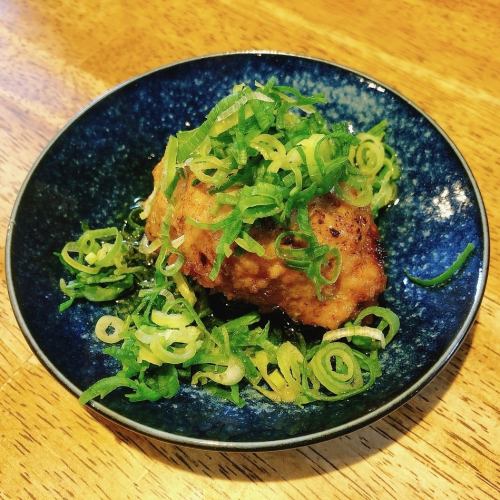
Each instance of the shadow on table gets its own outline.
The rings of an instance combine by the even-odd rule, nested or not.
[[[136,434],[99,416],[95,416],[114,433],[117,439],[172,468],[180,468],[210,477],[253,482],[287,480],[317,475],[348,467],[371,456],[395,443],[403,436],[417,426],[434,407],[440,403],[453,382],[468,354],[472,343],[475,330],[475,325],[466,340],[452,360],[438,376],[412,400],[388,416],[369,426],[342,437],[314,445],[290,450],[269,452],[218,452],[201,450],[168,444]]]

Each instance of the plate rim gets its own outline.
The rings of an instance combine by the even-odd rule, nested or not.
[[[217,52],[174,61],[134,76],[103,92],[77,111],[54,135],[35,160],[18,191],[8,223],[5,251],[5,267],[8,294],[15,317],[20,329],[30,348],[50,374],[66,389],[78,398],[82,391],[61,373],[45,354],[35,340],[22,315],[16,296],[12,273],[12,239],[17,213],[26,189],[33,175],[43,158],[61,136],[90,109],[110,95],[129,85],[153,74],[174,67],[207,59],[247,55],[289,57],[325,64],[345,71],[381,86],[392,93],[428,120],[449,145],[461,164],[471,183],[480,213],[483,243],[483,252],[474,300],[470,309],[453,340],[445,351],[421,377],[400,394],[372,412],[340,425],[316,432],[277,440],[240,442],[236,441],[223,441],[185,436],[156,429],[126,417],[98,402],[92,401],[85,406],[108,420],[135,432],[170,443],[209,450],[226,451],[262,451],[281,450],[305,446],[342,436],[374,423],[399,408],[411,399],[434,379],[445,367],[461,346],[475,322],[485,291],[489,269],[490,247],[489,228],[485,206],[476,180],[467,162],[450,137],[431,116],[412,101],[390,86],[362,72],[332,61],[307,55],[282,51],[252,49],[252,50]]]

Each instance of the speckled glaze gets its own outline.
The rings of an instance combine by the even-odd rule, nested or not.
[[[194,388],[184,387],[176,398],[155,403],[129,403],[118,392],[91,406],[100,413],[136,431],[177,443],[216,449],[276,449],[302,445],[344,434],[380,418],[406,401],[434,377],[455,352],[471,327],[483,293],[488,261],[488,239],[486,217],[478,189],[462,157],[438,127],[404,98],[369,78],[329,63],[286,54],[245,53],[211,56],[164,67],[126,83],[97,100],[64,128],[40,157],[22,189],[15,207],[7,244],[8,286],[16,316],[31,347],[51,372],[75,395],[116,368],[100,351],[101,347],[93,336],[93,325],[103,307],[81,302],[61,315],[56,308],[63,298],[57,286],[63,269],[52,254],[80,232],[80,221],[87,221],[91,227],[115,225],[135,197],[148,195],[152,187],[151,169],[161,156],[168,135],[199,124],[215,102],[229,92],[234,83],[264,81],[274,75],[283,84],[298,86],[303,93],[323,92],[330,102],[323,108],[329,120],[350,120],[357,131],[367,128],[385,117],[391,122],[387,142],[396,148],[404,165],[397,204],[380,214],[379,223],[385,249],[389,285],[382,300],[401,317],[401,332],[382,355],[383,375],[369,392],[343,402],[314,404],[303,407],[271,404],[248,389],[244,394],[249,401],[242,410]],[[474,242],[476,250],[461,273],[446,287],[425,290],[409,282],[403,272],[404,267],[421,276],[432,275],[448,266],[468,242]]]

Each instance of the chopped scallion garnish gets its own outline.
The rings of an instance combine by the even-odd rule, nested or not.
[[[182,274],[184,234],[170,241],[172,210],[169,204],[158,238],[148,244],[143,226],[159,190],[171,201],[179,181],[190,171],[193,185],[202,183],[213,196],[216,208],[224,207],[224,215],[212,222],[187,218],[186,222],[204,230],[219,231],[210,278],[216,280],[226,259],[239,252],[248,252],[267,259],[269,251],[282,260],[286,266],[304,273],[314,286],[318,299],[325,299],[323,288],[335,284],[342,270],[341,252],[337,247],[321,243],[312,228],[308,208],[309,201],[331,192],[355,206],[370,206],[374,214],[395,199],[399,165],[394,151],[383,142],[388,125],[385,119],[364,133],[353,134],[345,122],[329,125],[316,106],[326,102],[322,94],[307,96],[291,86],[279,86],[274,78],[263,85],[258,83],[255,90],[243,84],[217,103],[199,127],[170,137],[160,164],[161,177],[141,211],[135,206],[122,229],[115,227],[93,230],[86,228],[77,240],[68,242],[58,256],[70,275],[69,281],[61,280],[60,289],[69,298],[59,306],[61,313],[81,297],[91,301],[116,301],[116,315],[103,315],[96,325],[96,338],[110,345],[103,351],[122,366],[116,375],[101,379],[81,394],[82,404],[120,389],[130,401],[155,401],[177,395],[181,382],[205,386],[210,393],[243,407],[245,383],[272,401],[302,405],[315,401],[338,401],[366,391],[382,373],[376,353],[390,342],[399,329],[399,319],[390,309],[372,306],[362,310],[353,322],[327,333],[317,342],[306,343],[300,333],[292,343],[286,332],[277,331],[255,311],[226,321],[218,318],[210,307],[208,293]],[[253,228],[267,219],[277,230],[274,245],[262,245]]]
[[[411,275],[405,269],[405,273],[410,280],[416,284],[425,287],[429,287],[438,286],[443,284],[453,277],[453,275],[459,271],[463,267],[469,256],[473,252],[475,248],[474,244],[468,243],[463,251],[459,254],[457,258],[450,267],[440,274],[432,278],[422,278]]]

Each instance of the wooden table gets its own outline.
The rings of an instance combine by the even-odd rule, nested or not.
[[[430,497],[499,498],[498,353],[498,326],[500,322],[500,207],[499,203],[500,171],[498,161],[500,101],[499,96],[499,5],[493,0],[455,2],[422,0],[402,2],[313,0],[306,2],[241,1],[154,1],[0,0],[0,269],[0,497],[11,498],[139,498],[325,498]],[[482,191],[489,216],[492,250],[488,287],[476,325],[458,354],[432,384],[405,406],[378,423],[337,440],[286,452],[237,454],[196,451],[153,441],[92,417],[40,364],[28,347],[14,319],[6,292],[3,247],[11,209],[22,181],[42,148],[64,123],[88,101],[123,80],[169,62],[207,53],[254,48],[284,50],[325,58],[372,75],[400,91],[436,119],[455,142],[470,165]]]

